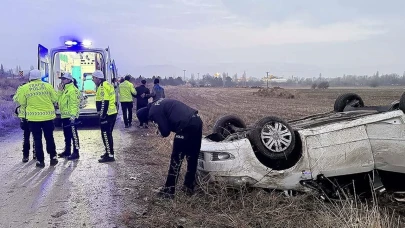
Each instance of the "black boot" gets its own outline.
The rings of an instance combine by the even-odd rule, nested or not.
[[[78,152],[74,152],[73,154],[68,157],[68,160],[75,160],[80,158],[78,157],[80,157]]]
[[[174,193],[170,192],[165,188],[161,189],[157,194],[157,197],[163,199],[174,199],[175,197]]]
[[[51,156],[50,162],[50,166],[54,166],[58,164],[58,161],[56,156],[52,157]]]
[[[102,158],[103,158],[107,156],[108,158],[108,153],[104,153],[104,154],[99,157]]]
[[[36,163],[36,167],[43,168],[45,167],[45,163],[43,161],[41,162],[42,161],[37,161]]]
[[[28,157],[24,156],[22,160],[22,162],[26,163],[27,162],[29,161],[29,157],[27,156]]]
[[[70,150],[66,150],[63,152],[58,154],[58,157],[69,157],[71,154]]]
[[[111,162],[115,161],[114,155],[109,154],[105,154],[102,158],[98,160],[100,163]]]
[[[183,185],[181,189],[181,191],[183,191],[187,196],[191,196],[194,195],[195,191],[194,193],[194,190],[184,185]]]

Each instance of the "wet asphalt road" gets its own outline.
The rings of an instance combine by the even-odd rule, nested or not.
[[[22,164],[22,131],[18,129],[13,130],[8,136],[0,138],[2,159],[0,161],[0,227],[120,227],[118,221],[121,211],[119,199],[120,191],[116,186],[113,179],[117,177],[117,168],[120,164],[120,151],[132,141],[122,126],[123,124],[119,117],[114,130],[114,145],[117,161],[103,164],[98,162],[99,157],[105,152],[98,126],[79,130],[80,146],[80,159],[76,161],[70,161],[59,157],[59,163],[54,167],[49,167],[49,155],[45,154],[45,160],[46,168],[35,168],[35,160],[32,160],[32,149],[30,153],[30,161]],[[56,128],[54,135],[58,153],[62,152],[64,147],[64,141],[61,129]],[[44,150],[46,144],[44,140]]]

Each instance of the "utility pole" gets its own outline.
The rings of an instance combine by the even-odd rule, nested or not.
[[[185,80],[185,74],[186,70],[182,70],[184,71],[184,82]]]
[[[266,79],[267,83],[267,88],[269,88],[268,84],[269,78],[269,74],[268,76],[269,72],[266,72],[267,76],[267,81]]]
[[[198,82],[199,80],[199,73],[197,73],[198,75]]]

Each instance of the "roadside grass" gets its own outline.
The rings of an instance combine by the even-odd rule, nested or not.
[[[185,169],[187,164],[183,162],[181,174],[177,185],[176,196],[174,200],[163,200],[156,197],[157,189],[164,184],[166,178],[170,156],[172,137],[164,139],[153,135],[154,129],[150,129],[146,137],[146,132],[136,133],[135,137],[145,137],[145,141],[141,141],[130,149],[132,155],[124,158],[131,166],[126,167],[126,182],[121,184],[130,192],[125,193],[127,206],[121,220],[127,227],[304,227],[360,227],[382,228],[387,227],[403,227],[405,222],[402,216],[405,214],[405,207],[399,203],[392,202],[385,198],[375,196],[371,199],[363,200],[352,198],[344,200],[328,202],[321,200],[317,195],[309,193],[288,197],[281,191],[266,191],[262,189],[255,189],[242,187],[238,188],[231,188],[220,183],[214,184],[200,180],[194,195],[190,197],[183,193],[180,189],[184,180]],[[148,170],[144,173],[137,173],[137,170]]]
[[[13,101],[11,96],[14,94],[19,85],[25,81],[24,79],[12,79],[0,78],[0,131],[4,133],[4,130],[11,128],[17,124],[18,124],[18,119],[15,115],[14,113],[15,109],[17,106]]]

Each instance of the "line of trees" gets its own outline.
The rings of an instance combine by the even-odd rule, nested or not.
[[[13,68],[6,70],[3,65],[4,64],[0,64],[0,77],[12,77],[19,76],[19,72],[23,70],[22,69],[20,65],[18,65],[14,68]],[[31,65],[31,69],[34,69],[33,65],[32,67]],[[26,71],[25,73],[27,73]]]
[[[317,88],[320,84],[322,88],[323,87],[346,87],[350,86],[357,87],[367,87],[390,86],[400,86],[405,85],[405,73],[401,76],[395,73],[389,74],[382,74],[381,76],[378,71],[371,76],[365,75],[343,75],[342,77],[328,78],[324,78],[320,75],[319,77],[315,78],[303,78],[293,77],[289,79],[284,83],[272,83],[272,85],[289,86],[309,86],[313,88]]]
[[[367,87],[390,86],[401,86],[405,85],[405,73],[401,76],[394,73],[381,75],[378,71],[371,76],[365,75],[344,75],[340,77],[330,78],[324,78],[320,73],[319,77],[308,78],[292,77],[285,82],[270,82],[269,85],[274,86],[301,86],[322,89],[326,89],[329,87]],[[235,74],[231,77],[226,73],[222,73],[222,75],[211,75],[207,73],[196,79],[193,73],[187,82],[194,86],[201,87],[205,86],[214,87],[247,87],[266,86],[266,82],[262,81],[262,80],[250,77],[248,78],[245,73],[239,78],[237,74]],[[151,78],[147,78],[148,83],[153,81],[156,78],[160,78],[160,84],[165,85],[172,85],[174,86],[186,84],[182,77],[172,78],[174,77],[166,77],[154,76]]]
[[[405,85],[405,73],[401,76],[395,73],[389,74],[381,74],[378,71],[371,76],[365,75],[343,75],[342,77],[328,78],[324,78],[320,73],[319,77],[308,78],[292,77],[285,82],[269,82],[271,86],[304,86],[315,88],[325,89],[329,87],[337,87],[342,86],[346,87],[351,86],[355,87],[364,86],[374,87],[383,86],[401,86]],[[154,78],[160,78],[160,85],[169,85],[174,86],[183,85],[188,82],[191,86],[204,87],[241,87],[264,86],[266,84],[262,80],[247,76],[245,71],[240,78],[235,73],[232,77],[227,73],[223,72],[222,75],[217,74],[211,75],[208,73],[204,74],[196,79],[194,74],[191,74],[191,78],[187,82],[181,77],[166,77],[154,76],[150,78],[145,78],[148,83],[153,83]],[[0,77],[13,77],[19,74],[22,68],[18,65],[13,69],[5,70],[3,64],[0,64]],[[134,80],[138,84],[144,77],[140,76]],[[29,69],[35,69],[32,65]]]
[[[237,73],[230,77],[226,72],[221,75],[211,75],[208,73],[201,75],[201,78],[195,78],[195,74],[191,74],[191,78],[185,82],[181,76],[176,78],[172,77],[166,77],[154,76],[150,78],[145,78],[140,76],[134,80],[137,85],[143,78],[149,83],[153,83],[155,78],[159,78],[161,85],[170,85],[174,86],[183,85],[188,83],[192,86],[199,87],[238,87],[261,86],[263,82],[261,80],[253,78],[247,78],[245,72],[242,76],[239,81]]]

